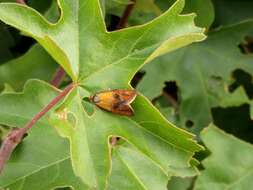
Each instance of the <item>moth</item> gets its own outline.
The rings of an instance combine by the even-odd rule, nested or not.
[[[130,90],[114,89],[116,90],[111,90],[99,92],[95,94],[90,97],[90,101],[100,108],[102,109],[116,114],[128,116],[133,116],[134,114],[134,112],[131,106],[130,105],[134,100],[137,94],[135,90]]]

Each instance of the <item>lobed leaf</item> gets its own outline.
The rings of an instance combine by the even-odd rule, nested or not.
[[[201,137],[207,147],[211,151],[211,155],[203,161],[205,169],[197,179],[195,185],[194,190],[200,190],[215,189],[219,190],[226,189],[233,189],[240,190],[247,189],[252,183],[253,170],[252,169],[253,164],[252,157],[253,153],[253,149],[252,145],[242,141],[232,136],[225,133],[213,125],[211,125],[201,133]]]
[[[145,75],[137,88],[146,96],[150,99],[153,99],[161,94],[162,90],[165,86],[165,81],[175,81],[179,91],[179,125],[186,127],[187,121],[194,122],[191,130],[197,133],[204,127],[213,121],[211,110],[213,107],[222,106],[222,107],[237,106],[246,103],[250,103],[244,88],[238,88],[231,92],[229,91],[229,87],[234,81],[232,76],[234,71],[237,69],[241,69],[252,74],[253,71],[251,54],[243,54],[237,45],[245,42],[244,37],[251,34],[253,30],[251,20],[231,26],[222,28],[218,30],[210,32],[208,39],[206,41],[186,47],[158,59],[144,67]],[[151,90],[150,86],[154,87]]]
[[[146,98],[139,94],[133,105],[135,116],[131,118],[112,114],[93,107],[93,112],[90,116],[87,112],[88,108],[83,102],[83,98],[98,91],[114,88],[126,89],[130,87],[129,83],[133,76],[143,64],[161,55],[196,41],[204,40],[203,30],[194,26],[193,19],[195,15],[179,15],[184,6],[184,0],[178,0],[171,8],[158,18],[144,25],[129,28],[113,32],[106,31],[98,0],[75,1],[71,0],[58,0],[61,11],[61,17],[57,23],[50,23],[34,10],[28,7],[21,5],[4,3],[0,4],[0,19],[17,28],[36,39],[56,60],[66,71],[71,77],[74,82],[78,82],[80,86],[70,93],[64,102],[50,118],[51,123],[63,137],[67,137],[70,141],[71,158],[74,171],[90,189],[107,189],[109,181],[111,168],[111,149],[109,141],[111,136],[118,136],[125,140],[146,157],[164,171],[164,178],[174,175],[179,176],[196,174],[195,166],[192,162],[192,157],[195,152],[203,149],[193,139],[193,135],[177,128],[168,122],[151,104]],[[139,178],[145,183],[145,178],[135,171]],[[165,183],[158,186],[166,187]]]

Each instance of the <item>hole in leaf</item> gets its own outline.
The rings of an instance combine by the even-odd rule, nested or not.
[[[11,29],[9,29],[14,36],[16,41],[15,45],[10,48],[10,50],[15,57],[17,57],[27,52],[33,44],[37,43],[36,42],[35,40],[29,37],[25,36],[23,36],[19,35],[17,31],[14,31],[17,29],[9,28]],[[16,32],[16,34],[14,33]]]
[[[136,73],[131,82],[131,86],[135,88],[144,76],[145,74],[145,72],[144,71],[140,71]]]
[[[185,126],[188,128],[192,128],[194,126],[194,122],[190,120],[188,120],[185,122]]]
[[[87,114],[90,116],[94,113],[94,106],[91,102],[90,104],[90,101],[88,97],[84,97],[86,98],[83,98],[82,104]]]
[[[176,101],[178,101],[178,87],[175,81],[168,81],[170,82],[165,82],[165,87],[163,88],[163,92],[169,95]]]
[[[31,0],[26,0],[26,3],[28,6],[33,8],[42,14],[43,14],[50,9],[51,6],[53,5],[58,7],[56,3],[54,1],[56,0],[45,0],[41,1]]]
[[[239,86],[243,86],[249,98],[252,99],[253,97],[253,81],[252,76],[248,73],[240,69],[238,69],[234,71],[232,75],[235,80],[235,82],[229,86],[229,90],[230,92],[234,92]]]
[[[109,31],[113,31],[117,29],[118,24],[120,20],[120,17],[119,17],[115,15],[106,15],[105,22],[106,22],[107,30]]]
[[[109,141],[111,145],[111,146],[115,146],[118,145],[119,142],[121,138],[116,136],[112,136],[111,138],[110,136],[110,141]]]
[[[153,99],[152,103],[155,104],[161,97],[165,100],[172,106],[173,106],[177,111],[179,106],[178,103],[179,105],[178,98],[179,100],[178,95],[178,89],[177,85],[175,81],[171,81],[169,82],[165,82],[165,88],[164,86],[163,91],[161,95],[154,99]]]
[[[239,47],[239,48],[243,54],[251,54],[253,51],[253,38],[249,36],[247,36],[244,38],[244,42],[243,42],[237,46]]]
[[[237,137],[246,141],[253,143],[253,122],[250,117],[250,108],[248,104],[243,104],[243,105],[235,107],[223,108],[220,107],[212,108],[212,115],[214,120],[214,124],[220,128],[228,133],[232,134]]]

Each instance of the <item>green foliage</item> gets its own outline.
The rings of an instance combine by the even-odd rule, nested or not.
[[[210,149],[211,155],[203,161],[203,164],[206,169],[201,174],[198,178],[194,189],[198,190],[215,189],[235,189],[240,190],[247,189],[252,183],[252,172],[253,160],[252,162],[253,149],[252,145],[244,142],[232,136],[225,133],[219,129],[212,125],[202,131],[201,136],[205,145]]]
[[[40,189],[42,190],[54,188],[58,186],[72,185],[78,189],[84,189],[78,186],[80,183],[76,177],[74,177],[70,162],[68,147],[68,142],[64,139],[59,137],[56,131],[49,125],[47,117],[37,123],[13,154],[5,169],[1,175],[0,182],[0,187],[5,188],[9,188],[10,190],[21,189]],[[27,83],[23,93],[18,93],[4,94],[0,96],[0,105],[1,103],[0,118],[1,124],[13,127],[23,127],[25,123],[29,121],[33,116],[35,114],[53,98],[57,95],[58,91],[47,84],[35,80]],[[34,179],[40,179],[41,183],[34,183]],[[29,108],[24,113],[24,107]],[[64,175],[56,175],[60,173]]]
[[[194,12],[197,14],[196,23],[199,26],[209,28],[212,23],[214,19],[214,8],[211,0],[186,0],[186,5],[183,12],[186,13],[190,13]],[[175,2],[175,0],[156,0],[157,5],[163,10],[165,10]]]
[[[72,90],[29,130],[27,135],[16,148],[0,176],[0,189],[18,190],[55,190],[168,190],[240,189],[248,189],[253,185],[250,179],[252,166],[251,145],[228,134],[232,134],[242,139],[252,143],[253,125],[253,111],[252,107],[253,89],[252,75],[253,29],[253,17],[251,9],[251,0],[171,0],[136,0],[135,4],[128,0],[48,0],[44,1],[26,0],[27,5],[16,4],[14,0],[0,0],[0,143],[11,129],[24,127],[43,107],[60,94],[62,89],[72,82],[77,86]],[[132,89],[136,87],[138,95],[132,104],[135,116],[131,117],[117,115],[100,109],[88,101],[90,96],[103,90],[120,89]],[[64,77],[59,89],[49,84],[60,65],[68,75]],[[124,29],[116,30],[124,11],[131,9],[129,5],[133,6]],[[205,150],[194,139],[205,145]]]
[[[232,24],[245,20],[249,19],[253,17],[253,13],[251,10],[252,5],[253,7],[253,2],[249,0],[242,0],[244,1],[236,0],[232,0],[234,1],[228,0],[213,0],[213,2],[215,9],[215,25],[227,25]]]
[[[253,70],[252,61],[252,56],[248,55],[242,54],[238,46],[239,43],[244,43],[244,37],[252,33],[253,31],[253,21],[249,21],[239,24],[217,30],[208,34],[208,39],[203,42],[186,47],[156,60],[152,63],[145,66],[144,69],[146,73],[138,88],[141,92],[149,98],[152,99],[158,96],[163,89],[165,81],[175,81],[178,86],[180,99],[179,112],[179,120],[178,122],[180,126],[186,126],[189,120],[194,123],[192,129],[194,132],[198,132],[213,121],[211,110],[214,107],[222,106],[223,107],[236,106],[250,102],[243,88],[239,88],[232,92],[229,91],[229,87],[234,81],[231,74],[237,69],[241,69],[252,74]],[[198,114],[192,110],[193,108],[197,110]],[[151,84],[154,88],[149,88]]]
[[[54,73],[56,68],[56,64],[52,58],[38,45],[36,45],[30,49],[27,53],[20,57],[12,60],[0,66],[0,84],[8,83],[10,85],[14,88],[18,90],[20,90],[24,84],[28,79],[35,78],[41,79],[47,81],[49,81]]]
[[[91,116],[87,114],[82,104],[83,90],[91,94],[109,88],[129,88],[129,82],[141,65],[161,55],[196,41],[200,41],[205,37],[202,33],[202,29],[195,27],[193,23],[193,15],[183,16],[179,15],[183,8],[184,1],[178,0],[172,8],[155,20],[141,26],[109,33],[105,29],[98,1],[88,0],[84,3],[67,0],[59,1],[62,12],[60,20],[55,24],[48,22],[34,10],[23,5],[4,3],[0,5],[0,18],[5,22],[19,29],[26,34],[36,39],[68,73],[74,82],[78,81],[81,86],[72,91],[64,104],[56,112],[51,114],[50,120],[62,137],[67,137],[70,141],[70,155],[74,171],[90,189],[105,189],[109,180],[109,188],[114,188],[117,181],[113,180],[118,171],[122,169],[122,176],[131,179],[131,177],[139,176],[134,187],[144,188],[143,184],[150,188],[165,188],[169,176],[191,176],[196,174],[196,168],[191,156],[202,148],[192,140],[193,135],[179,129],[166,121],[154,107],[140,94],[133,105],[135,116],[131,118],[119,116],[96,109]],[[114,135],[125,139],[132,146],[115,148],[108,146],[109,138]],[[111,159],[110,152],[112,152],[115,166],[112,170],[112,179],[108,179],[111,166]],[[143,174],[145,167],[156,172],[147,176]],[[148,178],[161,176],[159,182],[152,182]],[[14,180],[8,174],[5,180]],[[127,170],[126,165],[132,169],[131,173]],[[47,168],[44,172],[50,172],[52,168]],[[87,23],[84,22],[89,18],[94,18]],[[25,106],[32,111],[32,106]],[[70,180],[66,185],[72,186]],[[177,23],[170,28],[165,27]],[[116,184],[122,186],[123,189],[125,184]],[[44,97],[44,92],[39,95]],[[56,180],[62,181],[62,177]],[[137,168],[141,167],[143,171]]]

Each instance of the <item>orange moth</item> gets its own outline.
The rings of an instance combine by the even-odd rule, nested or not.
[[[103,91],[95,94],[90,97],[90,101],[100,108],[107,111],[117,114],[128,116],[133,116],[134,114],[134,112],[131,106],[130,105],[134,100],[137,94],[135,90],[126,90],[117,89],[113,90]]]

